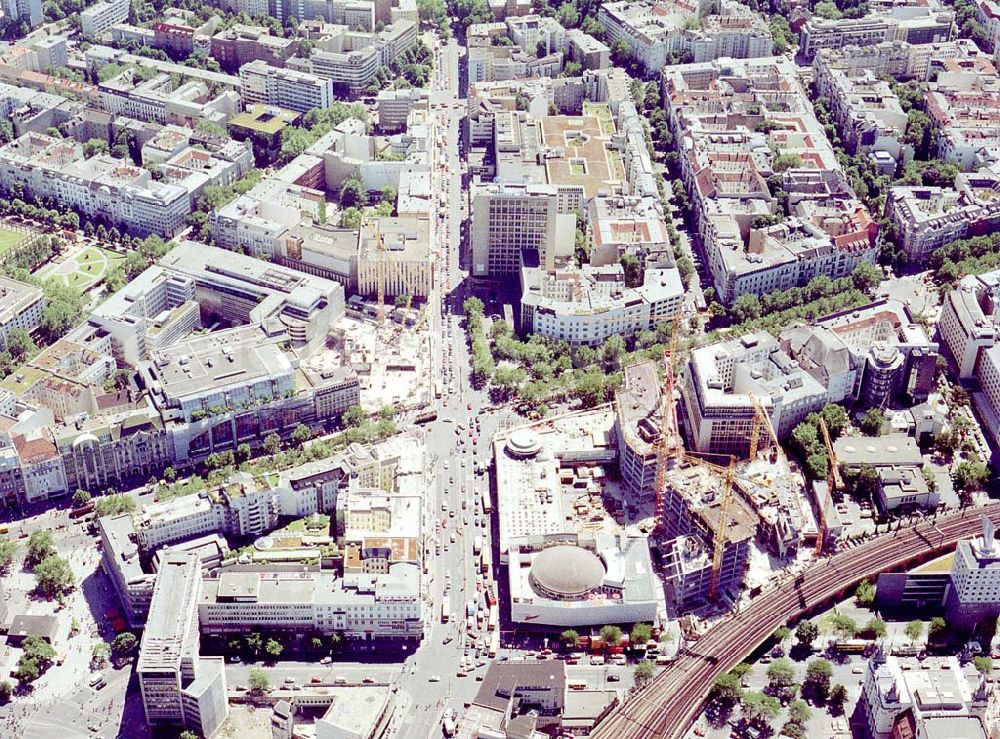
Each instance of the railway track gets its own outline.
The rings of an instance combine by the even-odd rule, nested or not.
[[[632,696],[602,722],[592,735],[593,739],[681,739],[697,716],[714,679],[759,647],[779,627],[852,587],[864,577],[904,566],[921,557],[948,549],[959,540],[980,533],[980,516],[985,515],[995,522],[1000,522],[1000,502],[981,507],[969,509],[880,536],[858,547],[818,561],[792,581],[786,581],[759,596],[740,612],[732,614],[697,641],[646,687]]]

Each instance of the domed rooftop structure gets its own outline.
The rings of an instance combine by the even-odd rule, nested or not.
[[[509,435],[506,444],[506,449],[509,455],[515,458],[529,458],[535,456],[542,449],[541,439],[539,435],[534,431],[528,428],[523,428],[514,431]]]
[[[536,555],[532,562],[529,575],[532,586],[541,593],[554,599],[567,600],[580,598],[600,587],[605,577],[605,566],[597,555],[586,549],[572,545],[557,545],[546,549]]]

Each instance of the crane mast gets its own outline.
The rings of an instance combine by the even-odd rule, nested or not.
[[[713,601],[717,598],[726,541],[726,533],[729,522],[729,512],[732,496],[735,462],[735,457],[730,457],[730,462],[724,473],[724,483],[720,501],[719,521],[713,537],[713,554],[711,575],[708,594],[709,601]]]
[[[655,515],[655,527],[660,528],[663,522],[663,510],[666,479],[672,447],[678,457],[683,456],[683,446],[679,431],[674,400],[676,361],[680,328],[681,314],[673,314],[671,338],[668,349],[664,351],[664,384],[661,396],[661,412],[662,430],[657,445],[657,459]]]
[[[839,471],[839,467],[836,457],[828,428],[824,419],[820,416],[819,425],[827,452],[828,468],[826,493],[822,501],[818,501],[819,506],[818,517],[818,531],[815,552],[818,556],[823,551],[828,528],[827,513],[832,503],[832,496],[834,491],[842,486],[842,482]]]

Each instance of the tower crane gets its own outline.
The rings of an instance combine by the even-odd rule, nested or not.
[[[380,329],[384,324],[387,307],[385,303],[386,284],[390,271],[403,292],[408,296],[406,306],[408,310],[412,301],[412,286],[407,279],[405,270],[401,270],[399,264],[393,260],[391,252],[385,242],[378,219],[372,219],[372,227],[376,250],[375,257],[377,305],[377,324]]]
[[[735,469],[737,460],[734,454],[698,453],[702,456],[684,453],[683,460],[705,467],[722,476],[723,480],[723,486],[720,497],[720,505],[719,518],[713,536],[713,548],[712,567],[709,586],[708,599],[712,601],[716,600],[721,573],[730,515],[730,507],[735,484]],[[721,457],[729,461],[725,466],[711,462],[701,456]]]
[[[708,597],[710,601],[714,601],[717,595],[724,555],[730,516],[730,509],[735,483],[736,456],[729,454],[701,453],[697,456],[682,451],[679,456],[683,460],[706,468],[722,476],[723,480],[723,485],[719,501],[720,503],[719,518],[713,536],[712,568],[710,578]],[[725,458],[728,462],[725,466],[711,462],[703,458],[705,456]]]
[[[817,555],[822,553],[828,528],[827,512],[832,504],[832,496],[834,491],[842,487],[842,481],[837,460],[828,428],[824,419],[820,416],[819,425],[827,452],[828,468],[826,493],[823,500],[819,502],[818,521],[819,525],[815,551]]]
[[[713,539],[713,556],[708,596],[709,602],[716,599],[723,561],[727,530],[729,522],[729,511],[732,494],[734,471],[736,460],[735,456],[731,456],[729,464],[725,471],[724,484],[720,501],[719,519]]]
[[[376,279],[377,301],[377,324],[379,328],[383,327],[385,318],[385,301],[386,263],[389,257],[389,253],[382,235],[378,220],[375,220],[373,227],[376,246]]]
[[[766,429],[768,434],[769,440],[768,444],[775,453],[780,447],[776,433],[769,417],[759,399],[752,393],[748,393],[751,402],[755,411],[755,418],[751,433],[749,453],[749,459],[752,460],[756,458],[759,448],[762,430]]]
[[[674,400],[676,357],[677,357],[681,315],[677,313],[672,316],[672,329],[669,347],[663,354],[665,371],[664,384],[661,396],[661,414],[662,430],[657,445],[657,466],[655,486],[656,502],[655,515],[656,529],[662,525],[663,498],[666,485],[666,479],[672,445],[677,456],[683,455],[683,446],[679,431]]]

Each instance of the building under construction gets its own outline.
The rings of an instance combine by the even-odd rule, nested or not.
[[[616,394],[616,429],[621,477],[631,498],[640,502],[652,501],[655,496],[660,437],[663,422],[661,397],[662,391],[655,361],[645,361],[625,368],[623,388]]]
[[[742,463],[737,467],[734,478],[734,484],[759,517],[758,540],[765,549],[778,558],[793,556],[799,547],[814,543],[818,532],[818,524],[808,498],[803,477],[799,472],[791,469],[783,453],[779,452],[773,460],[757,459]]]
[[[661,532],[668,545],[660,549],[666,554],[667,574],[677,605],[682,608],[689,608],[708,601],[712,588],[713,553],[722,518],[726,519],[722,530],[725,540],[715,586],[715,593],[737,592],[741,589],[748,564],[751,544],[757,535],[760,518],[738,490],[729,491],[730,499],[724,516],[722,506],[727,480],[725,476],[707,465],[683,462],[666,471],[664,488],[661,499]]]

